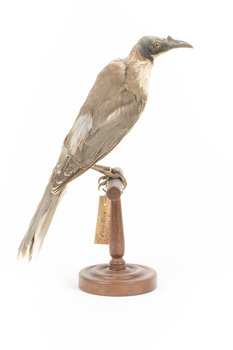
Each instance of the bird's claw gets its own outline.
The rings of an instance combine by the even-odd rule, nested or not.
[[[99,191],[101,187],[106,186],[109,180],[112,179],[119,179],[122,181],[123,185],[123,189],[125,189],[127,187],[127,183],[126,179],[121,172],[117,169],[113,168],[109,168],[109,170],[105,170],[104,173],[105,175],[100,177],[98,181],[98,189]],[[104,188],[103,190],[106,192]]]
[[[112,170],[112,174],[114,174],[110,177],[114,178],[119,179],[122,181],[123,185],[123,189],[125,189],[127,187],[127,183],[126,179],[121,172],[116,169],[112,168],[114,169],[110,169]]]
[[[108,181],[109,181],[110,177],[109,179],[109,176],[105,175],[103,176],[101,176],[98,181],[98,190],[100,190],[100,188],[106,186]],[[103,188],[102,188],[105,193],[107,191]]]

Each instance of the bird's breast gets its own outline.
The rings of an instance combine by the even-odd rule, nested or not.
[[[147,61],[136,60],[134,61],[129,63],[129,65],[127,71],[127,81],[128,88],[132,91],[133,89],[136,94],[136,95],[141,94],[143,94],[145,99],[147,99],[148,94],[151,71],[153,64],[151,61],[147,60]]]

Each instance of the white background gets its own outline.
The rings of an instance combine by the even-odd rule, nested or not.
[[[230,1],[129,1],[125,0],[109,1],[26,1],[1,1],[0,14],[1,51],[0,58],[1,178],[0,291],[1,349],[70,349],[180,349],[232,349],[233,241],[233,147],[232,130],[233,124],[232,101],[232,10]],[[155,62],[151,78],[148,104],[140,120],[132,131],[102,163],[123,168],[129,184],[122,197],[126,243],[125,261],[149,265],[158,271],[158,287],[155,292],[140,296],[116,298],[89,295],[78,290],[78,272],[85,266],[109,261],[108,247],[93,245],[98,198],[97,183],[99,174],[91,170],[69,185],[68,191],[57,210],[37,263],[16,262],[17,248],[26,231],[60,151],[63,140],[69,130],[99,71],[112,59],[126,56],[140,37],[145,35],[168,36],[189,42],[196,48],[174,50],[158,58]]]

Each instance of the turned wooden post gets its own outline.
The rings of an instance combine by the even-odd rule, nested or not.
[[[121,207],[121,200],[120,198],[123,191],[122,188],[122,183],[120,179],[115,179],[108,182],[107,191],[107,197],[111,200],[110,223],[109,247],[110,254],[112,258],[110,261],[110,269],[117,271],[125,269],[125,262],[123,258],[124,253],[125,249],[124,238],[124,234],[122,214]]]
[[[107,186],[107,196],[111,202],[110,221],[109,244],[109,249],[111,257],[109,264],[100,264],[89,266],[81,270],[79,274],[79,285],[80,289],[86,292],[98,295],[113,296],[126,296],[142,294],[153,291],[157,285],[157,275],[156,271],[149,267],[142,265],[125,263],[123,257],[125,248],[123,224],[121,208],[121,200],[120,198],[123,191],[123,185],[120,179],[109,179]]]

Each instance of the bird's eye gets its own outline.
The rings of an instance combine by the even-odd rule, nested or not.
[[[151,44],[149,48],[149,50],[152,54],[154,51],[154,50],[160,46],[160,44],[156,42],[155,42],[151,43]]]

